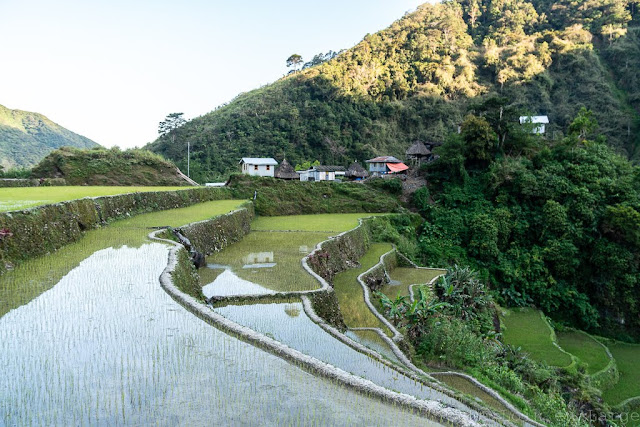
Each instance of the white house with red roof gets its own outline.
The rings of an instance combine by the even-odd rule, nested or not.
[[[381,156],[366,161],[369,166],[369,172],[373,175],[382,175],[401,172],[405,171],[410,168],[400,160],[392,156]]]

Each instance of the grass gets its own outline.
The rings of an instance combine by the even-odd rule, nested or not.
[[[513,346],[520,347],[534,359],[538,361],[545,362],[552,366],[564,367],[569,366],[572,362],[571,356],[563,352],[555,346],[552,337],[552,330],[546,320],[542,318],[542,314],[537,310],[529,308],[524,308],[520,309],[513,309],[507,312],[502,318],[504,326],[503,334],[504,342]]]
[[[326,232],[343,232],[357,227],[359,223],[358,219],[364,217],[382,215],[382,214],[347,213],[345,214],[328,214],[306,215],[283,216],[267,217],[258,217],[252,224],[252,230],[260,230],[264,231],[275,230],[288,230],[303,231]]]
[[[128,193],[143,192],[187,190],[191,187],[130,187],[108,186],[62,186],[58,187],[38,187],[16,188],[0,188],[0,212],[25,209],[42,205],[55,203],[89,197],[107,196]]]
[[[65,275],[74,268],[83,260],[95,252],[102,249],[121,246],[138,247],[147,241],[147,235],[152,231],[148,227],[161,226],[171,226],[175,227],[206,219],[232,211],[245,202],[237,200],[226,200],[202,203],[185,208],[169,210],[140,215],[124,220],[114,222],[103,228],[88,231],[80,240],[65,246],[52,254],[25,261],[13,270],[8,271],[1,277],[0,286],[0,318],[10,310],[26,303],[52,287]]]
[[[608,404],[617,405],[630,398],[640,396],[640,369],[638,369],[638,361],[640,361],[640,345],[616,342],[612,344],[608,344],[608,347],[616,361],[620,376],[619,382],[613,387],[603,392],[603,397]]]
[[[558,332],[557,335],[558,344],[566,351],[570,353],[588,365],[587,370],[588,374],[592,375],[606,368],[610,360],[604,347],[592,337],[585,333],[577,331],[569,331],[565,332]]]
[[[357,280],[358,276],[378,263],[381,256],[392,249],[392,245],[388,243],[374,243],[367,252],[360,260],[361,267],[347,270],[336,275],[334,279],[334,288],[346,325],[351,328],[364,327],[376,327],[381,328],[388,333],[387,329],[379,319],[373,314],[364,301],[363,289]]]

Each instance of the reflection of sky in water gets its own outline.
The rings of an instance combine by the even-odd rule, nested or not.
[[[274,294],[275,292],[252,282],[243,279],[239,277],[230,269],[226,269],[211,283],[203,286],[202,290],[205,297],[210,298],[214,296],[250,295]]]
[[[157,244],[147,244],[138,249],[127,248],[102,250],[89,257],[62,279],[56,286],[25,305],[11,311],[0,319],[0,425],[148,425],[252,425],[314,424],[331,425],[394,424],[425,425],[425,420],[352,392],[306,373],[280,359],[218,331],[186,311],[169,297],[160,287],[158,278],[166,266],[168,247]]]
[[[409,394],[422,399],[437,399],[452,404],[457,404],[456,401],[443,394],[424,386],[376,361],[368,356],[358,352],[337,340],[308,318],[302,307],[302,303],[277,303],[273,304],[231,305],[223,307],[215,307],[215,311],[234,321],[271,337],[289,346],[348,372],[352,373],[389,389]],[[299,316],[291,316],[290,311],[295,307],[299,312]]]
[[[322,285],[302,267],[302,259],[320,242],[327,239],[327,233],[299,232],[275,233],[263,232],[252,232],[240,241],[231,245],[207,258],[208,269],[228,270],[232,273],[217,274],[213,272],[201,272],[202,284],[206,289],[204,294],[208,296],[253,295],[272,294],[276,292],[287,292],[319,289]]]

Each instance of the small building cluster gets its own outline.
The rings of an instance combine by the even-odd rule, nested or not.
[[[343,166],[325,165],[318,165],[303,171],[297,171],[285,158],[280,165],[274,158],[262,158],[244,157],[240,162],[241,170],[243,174],[255,176],[272,177],[285,180],[316,181],[328,181],[343,180],[357,181],[366,179],[370,177],[382,176],[406,173],[410,167],[394,156],[380,156],[365,161],[368,166],[368,170],[358,162],[353,162],[346,170]],[[434,142],[427,143],[416,141],[406,152],[407,160],[413,167],[418,167],[422,164],[435,160],[439,156],[432,154],[432,149],[442,144]]]

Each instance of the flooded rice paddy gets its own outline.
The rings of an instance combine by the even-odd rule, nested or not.
[[[315,249],[316,245],[329,237],[330,232],[321,233],[315,232],[265,232],[253,231],[241,241],[208,258],[207,268],[201,271],[201,282],[205,296],[256,295],[284,292],[314,290],[320,288],[320,283],[303,269],[301,259]]]
[[[215,329],[183,309],[160,288],[158,278],[167,264],[168,246],[146,242],[147,226],[180,225],[234,209],[237,203],[223,202],[141,216],[90,232],[82,240],[48,256],[26,263],[1,278],[0,347],[0,425],[129,425],[134,424],[241,425],[436,425],[422,417],[351,391],[334,382],[317,378],[282,360]],[[361,371],[394,389],[430,396],[429,391],[404,378],[389,384],[389,376],[397,373],[339,343],[308,319],[298,301],[274,306],[268,323],[256,324],[256,328],[342,366],[349,371]],[[313,242],[321,236],[311,229],[304,237],[305,251],[293,235],[286,239],[298,251],[258,248],[238,259],[230,257],[213,281],[229,271],[236,277],[271,291],[274,282],[256,273],[270,269],[283,277],[297,266],[305,252],[314,248]],[[246,323],[261,317],[259,305],[220,309]],[[290,281],[288,286],[304,289],[318,287],[303,279]],[[273,262],[283,264],[283,271],[273,269]],[[336,230],[332,234],[356,220],[351,218]]]
[[[424,419],[349,391],[331,382],[316,378],[279,359],[214,329],[186,311],[169,297],[158,285],[158,277],[166,266],[168,248],[160,244],[146,244],[138,248],[103,249],[84,260],[54,287],[26,305],[11,311],[0,319],[0,425],[61,425],[172,424],[204,425],[361,424],[402,422],[411,425],[422,425]]]
[[[416,268],[399,267],[392,270],[389,274],[391,280],[389,284],[384,285],[380,291],[392,299],[398,296],[410,296],[410,287],[413,285],[418,285],[427,284],[437,277],[443,274],[443,271],[439,270],[416,269]]]
[[[366,355],[358,352],[345,344],[341,343],[306,316],[301,302],[284,303],[243,305],[232,305],[216,308],[215,311],[235,322],[264,334],[308,355],[365,379],[370,380],[379,385],[392,390],[404,393],[423,399],[436,399],[448,401],[453,404],[452,399],[425,386],[395,371]]]

